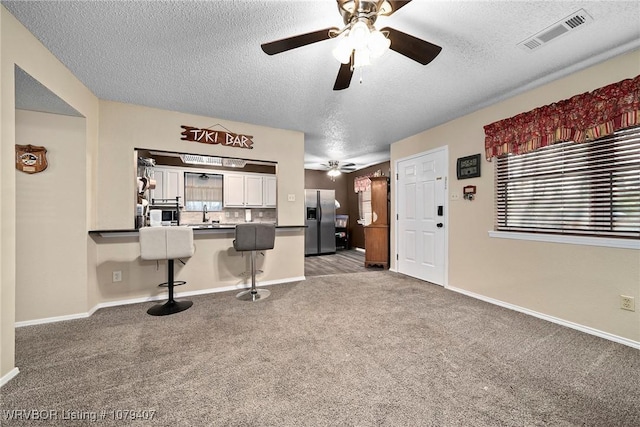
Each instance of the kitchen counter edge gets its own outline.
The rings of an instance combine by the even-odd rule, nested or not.
[[[110,237],[130,237],[139,235],[138,229],[115,229],[111,230],[91,230],[87,233],[92,236],[97,236],[109,238]],[[226,226],[213,227],[191,227],[194,231],[194,235],[209,234],[218,234],[234,232],[235,230],[235,225],[230,225]],[[276,229],[286,231],[286,230],[301,229],[307,228],[307,225],[284,225],[280,226],[276,226]]]

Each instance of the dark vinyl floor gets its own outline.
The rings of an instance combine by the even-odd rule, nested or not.
[[[335,274],[366,272],[375,271],[379,271],[379,268],[364,268],[365,257],[364,252],[358,251],[354,249],[344,250],[339,250],[334,254],[310,256],[305,257],[305,277],[330,275]]]

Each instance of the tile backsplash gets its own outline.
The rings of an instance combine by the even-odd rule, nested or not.
[[[208,219],[208,222],[217,221],[221,224],[233,224],[245,222],[245,209],[224,208],[223,211],[208,212],[206,215]],[[275,223],[277,219],[276,210],[275,208],[255,208],[251,210],[251,222],[264,222]],[[180,214],[180,224],[198,224],[203,223],[203,213],[195,211],[182,211]]]

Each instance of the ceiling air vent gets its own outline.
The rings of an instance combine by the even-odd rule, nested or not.
[[[568,16],[556,23],[548,27],[534,35],[519,43],[517,45],[528,51],[532,51],[537,49],[543,45],[569,32],[580,28],[593,21],[593,18],[583,9],[581,9],[576,12]]]

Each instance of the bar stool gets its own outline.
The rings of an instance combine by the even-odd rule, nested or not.
[[[233,243],[235,251],[251,251],[251,257],[250,263],[251,267],[251,289],[240,292],[236,296],[238,299],[248,301],[256,301],[267,298],[270,294],[270,291],[265,289],[256,289],[256,277],[255,260],[257,251],[273,249],[275,240],[275,224],[255,223],[248,223],[244,224],[238,224],[235,229],[235,239]]]
[[[185,310],[192,306],[192,301],[176,301],[174,298],[174,287],[176,283],[174,280],[174,259],[191,257],[194,253],[193,236],[193,231],[191,227],[171,226],[164,227],[144,227],[139,230],[139,238],[141,250],[141,259],[146,260],[167,260],[167,277],[168,299],[166,303],[156,305],[147,310],[148,315],[161,316],[177,313]]]

